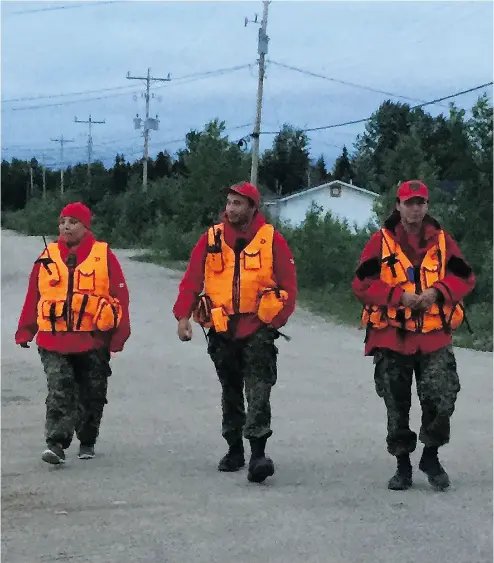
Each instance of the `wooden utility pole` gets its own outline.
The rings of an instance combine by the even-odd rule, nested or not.
[[[60,192],[62,196],[64,193],[64,144],[69,142],[73,142],[75,141],[71,140],[64,139],[63,134],[60,139],[51,139],[51,141],[60,143],[61,150],[60,155],[60,165],[61,183]]]
[[[137,80],[144,80],[146,84],[145,96],[146,106],[146,115],[144,125],[144,140],[143,163],[143,181],[142,183],[144,192],[147,188],[148,164],[148,155],[149,133],[151,121],[149,116],[150,106],[150,88],[151,82],[157,81],[162,82],[167,82],[171,80],[170,75],[166,78],[160,78],[151,76],[151,69],[148,68],[146,77],[131,76],[129,71],[126,79]],[[157,119],[156,124],[155,129],[157,126]]]
[[[254,130],[252,134],[252,153],[251,176],[250,180],[253,185],[257,185],[259,160],[260,134],[262,112],[263,90],[263,86],[265,74],[265,56],[267,55],[269,38],[267,35],[268,9],[270,1],[264,1],[263,16],[259,33],[258,45],[259,63],[258,88],[257,90],[256,115]],[[247,25],[248,21],[246,17],[245,24]],[[257,17],[255,23],[257,23]]]
[[[106,122],[105,120],[101,121],[92,120],[92,118],[90,114],[88,120],[78,120],[76,116],[74,122],[79,123],[83,123],[88,124],[88,141],[87,145],[88,153],[88,180],[90,183],[91,177],[91,172],[90,174],[92,155],[92,149],[93,145],[92,136],[92,124],[105,124]]]

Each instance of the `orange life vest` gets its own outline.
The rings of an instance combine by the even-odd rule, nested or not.
[[[81,264],[70,270],[62,259],[57,243],[50,243],[38,260],[41,264],[38,277],[38,288],[40,296],[37,309],[37,320],[39,331],[68,332],[108,331],[117,327],[121,321],[122,311],[120,303],[109,294],[110,284],[107,257],[107,243],[95,242],[88,257]]]
[[[417,272],[399,245],[386,228],[381,229],[382,243],[380,279],[391,286],[399,286],[406,292],[419,294],[445,277],[446,263],[446,244],[444,232],[439,231],[437,244],[430,248],[426,254]],[[448,330],[458,328],[465,318],[462,303],[452,305],[442,305],[434,304],[426,311],[417,312],[408,307],[401,306],[397,308],[389,307],[365,306],[362,315],[362,324],[370,328],[382,329],[388,326],[393,326],[409,331],[426,333],[436,330]]]
[[[228,328],[228,320],[232,314],[256,313],[261,320],[268,325],[281,310],[288,296],[286,292],[277,288],[273,272],[273,247],[274,227],[266,223],[258,231],[252,241],[241,251],[237,253],[226,244],[224,236],[224,224],[218,224],[208,230],[208,241],[204,280],[204,292],[194,313],[194,320],[204,327],[214,327],[217,332],[225,332]]]

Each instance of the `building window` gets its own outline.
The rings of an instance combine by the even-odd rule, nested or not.
[[[341,195],[341,186],[339,185],[335,185],[330,187],[330,193],[331,197],[340,197]]]

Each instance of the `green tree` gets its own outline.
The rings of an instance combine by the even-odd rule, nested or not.
[[[323,155],[320,155],[312,169],[312,173],[311,175],[312,181],[312,185],[319,185],[327,182],[332,179],[332,175],[328,172],[325,160]]]
[[[346,146],[344,146],[342,153],[337,159],[334,166],[332,174],[332,178],[335,180],[340,180],[345,182],[349,182],[354,179],[354,174]]]
[[[308,137],[303,131],[285,123],[280,132],[276,135],[271,149],[265,151],[260,163],[259,174],[260,182],[272,191],[280,195],[288,194],[299,190],[307,185],[307,174],[310,164]]]

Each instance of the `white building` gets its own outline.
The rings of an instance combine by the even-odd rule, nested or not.
[[[313,204],[322,208],[324,213],[331,212],[332,216],[340,220],[347,220],[350,227],[356,225],[360,228],[367,226],[369,222],[377,220],[373,211],[373,203],[379,195],[375,193],[345,182],[337,180],[330,182],[276,199],[264,202],[272,216],[295,227],[299,226],[305,219],[307,213],[311,208]]]

